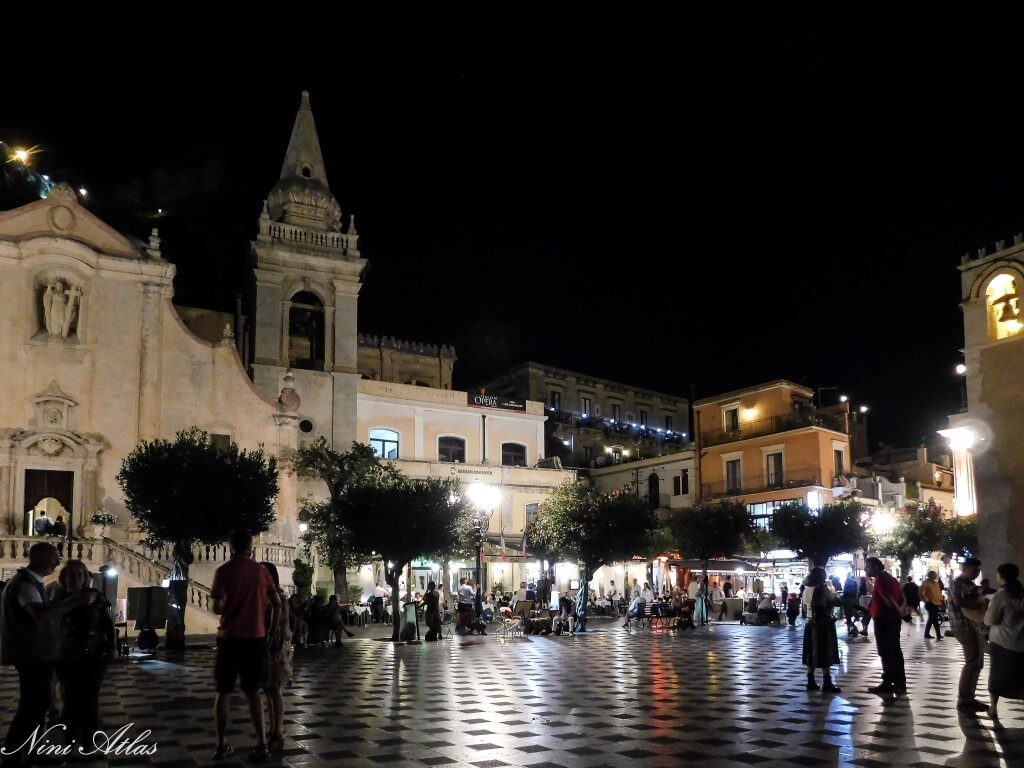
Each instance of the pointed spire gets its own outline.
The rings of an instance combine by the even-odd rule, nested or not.
[[[281,172],[281,180],[298,176],[304,178],[316,180],[325,186],[329,187],[314,118],[310,106],[309,92],[304,90],[301,95],[301,103],[293,127]]]
[[[282,168],[280,179],[266,198],[271,219],[289,224],[319,230],[339,231],[342,215],[340,207],[329,188],[322,153],[310,104],[308,91],[303,91],[300,106],[296,116]]]

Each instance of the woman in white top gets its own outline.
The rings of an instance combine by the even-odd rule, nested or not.
[[[647,603],[650,604],[654,602],[654,595],[649,583],[645,582],[642,589],[641,594],[642,599]]]
[[[988,713],[994,720],[998,720],[998,698],[1024,699],[1024,587],[1019,580],[1020,570],[1015,564],[1007,563],[997,567],[998,581],[1003,586],[991,597],[984,621],[989,630],[990,659],[989,688],[991,703]]]

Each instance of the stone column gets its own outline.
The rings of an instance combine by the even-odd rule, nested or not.
[[[8,533],[14,536],[17,532],[17,522],[12,501],[13,497],[13,485],[14,469],[12,451],[14,441],[8,438],[1,438],[0,443],[0,524],[6,527]]]
[[[77,535],[84,536],[84,528],[89,522],[91,515],[99,509],[100,505],[98,497],[98,486],[99,454],[102,449],[102,444],[90,440],[85,443],[87,454],[83,469],[82,509],[78,511],[77,528]]]
[[[140,335],[140,369],[139,392],[138,439],[154,439],[160,435],[161,382],[160,306],[163,298],[163,286],[155,284],[143,284],[142,325]]]

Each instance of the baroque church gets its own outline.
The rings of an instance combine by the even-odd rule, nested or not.
[[[344,215],[330,188],[308,93],[303,93],[278,181],[266,196],[251,245],[252,291],[244,317],[173,304],[175,266],[163,258],[157,229],[144,241],[114,230],[88,210],[71,187],[60,183],[43,199],[0,214],[0,358],[5,368],[0,409],[0,578],[19,564],[32,540],[32,520],[41,512],[64,515],[73,536],[68,555],[85,559],[93,568],[105,562],[120,568],[122,586],[161,583],[170,553],[145,549],[122,501],[116,477],[122,459],[142,440],[168,437],[195,424],[219,440],[281,454],[321,435],[341,451],[357,439],[413,477],[450,477],[495,488],[487,526],[493,540],[509,547],[487,558],[489,582],[517,583],[533,565],[509,553],[549,490],[574,475],[544,461],[544,404],[475,395],[451,389],[455,352],[451,348],[358,333],[358,296],[368,261],[361,255],[354,217]],[[260,538],[258,557],[276,562],[289,584],[292,560],[301,554],[296,516],[299,498],[324,492],[317,481],[296,476],[282,468],[275,526]],[[197,550],[189,608],[205,614],[212,572],[226,554],[223,546]],[[117,521],[107,530],[90,524],[95,511],[111,513]],[[437,572],[437,564],[421,563],[416,584]],[[358,583],[372,584],[372,571],[351,574]]]

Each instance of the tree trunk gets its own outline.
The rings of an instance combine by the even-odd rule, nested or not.
[[[390,588],[391,593],[390,597],[392,608],[392,621],[393,627],[392,638],[392,642],[398,642],[400,634],[400,597],[399,593],[400,585],[401,564],[396,564],[395,569],[385,567],[385,579]]]
[[[901,571],[900,576],[900,581],[905,581],[907,576],[910,572],[913,556],[900,556],[899,559]]]
[[[334,591],[338,598],[340,603],[344,604],[348,602],[349,598],[349,594],[347,576],[347,565],[343,562],[340,564],[335,564],[333,568]]]
[[[590,579],[591,569],[587,563],[584,563],[581,576],[580,586],[576,601],[576,610],[577,616],[575,632],[586,632],[588,597],[588,587]]]
[[[175,541],[173,551],[173,562],[168,594],[168,606],[165,645],[168,650],[183,650],[185,646],[185,615],[188,596],[189,568],[193,558],[191,551],[191,541]]]

